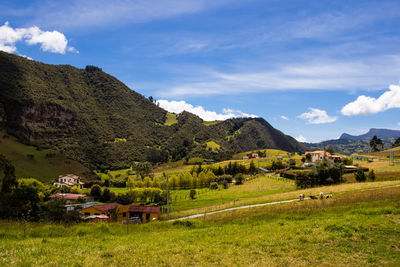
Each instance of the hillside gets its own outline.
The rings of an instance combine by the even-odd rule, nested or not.
[[[381,129],[371,128],[367,133],[360,135],[356,136],[345,133],[342,134],[339,139],[354,140],[368,140],[372,139],[375,134],[378,138],[383,139],[393,138],[397,139],[400,135],[400,130]]]
[[[19,178],[35,178],[43,182],[49,182],[54,180],[57,176],[61,174],[74,173],[78,175],[90,178],[94,175],[90,170],[78,162],[67,158],[56,151],[44,149],[38,149],[32,146],[22,144],[13,137],[6,134],[0,131],[0,153],[13,163],[16,171],[16,176]]]
[[[67,157],[77,161],[92,169],[116,169],[130,166],[135,161],[148,160],[154,162],[162,162],[200,155],[218,160],[228,158],[233,154],[254,149],[273,148],[289,151],[304,151],[305,148],[294,139],[273,128],[268,122],[261,118],[253,119],[247,118],[233,119],[211,124],[204,123],[198,116],[186,112],[176,115],[171,115],[143,96],[133,91],[115,78],[95,66],[87,66],[85,70],[66,65],[50,65],[37,62],[0,51],[0,128],[18,139],[21,143],[45,149],[55,149]],[[207,147],[207,142],[215,142],[214,148]]]

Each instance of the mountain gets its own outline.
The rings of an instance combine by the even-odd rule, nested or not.
[[[378,138],[383,139],[392,138],[396,138],[400,137],[400,130],[380,129],[372,128],[366,133],[361,135],[355,136],[344,133],[341,135],[339,139],[354,140],[368,140],[372,139],[375,134]]]
[[[329,140],[318,143],[302,143],[308,148],[306,149],[310,151],[327,149],[329,147],[333,148],[336,152],[347,155],[350,155],[354,153],[367,153],[371,151],[371,146],[370,148],[369,140],[361,140],[339,139],[335,139],[333,140]],[[383,149],[391,148],[395,140],[394,138],[388,138],[382,139],[383,145]]]
[[[240,118],[211,123],[206,123],[196,115],[186,112],[177,115],[169,113],[138,93],[134,92],[114,77],[93,66],[87,66],[84,70],[67,65],[49,65],[0,51],[0,129],[17,138],[21,143],[34,146],[40,149],[54,149],[69,158],[78,161],[93,170],[114,169],[128,167],[135,161],[165,162],[169,160],[178,160],[187,157],[200,156],[217,160],[229,158],[232,154],[256,149],[275,148],[293,152],[304,151],[305,147],[292,138],[275,129],[262,118]],[[219,145],[218,149],[210,149],[206,144],[211,141]]]

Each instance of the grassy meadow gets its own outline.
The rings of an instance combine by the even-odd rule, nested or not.
[[[388,188],[341,195],[341,197],[325,200],[311,200],[233,212],[186,222],[157,222],[144,225],[102,224],[89,223],[68,226],[53,224],[0,222],[0,265],[5,266],[106,266],[114,265],[125,266],[297,266],[328,266],[399,266],[400,259],[400,188]]]
[[[12,136],[6,135],[3,130],[0,134],[0,148],[1,154],[5,155],[8,160],[10,160],[15,168],[17,178],[35,178],[43,182],[49,182],[56,179],[61,174],[73,173],[81,176],[84,173],[90,173],[90,170],[81,164],[73,160],[68,159],[56,151],[50,150],[39,150],[34,147],[23,144],[19,142]]]

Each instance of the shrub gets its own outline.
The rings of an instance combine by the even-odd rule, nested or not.
[[[190,192],[190,197],[191,199],[195,199],[196,191],[195,189],[191,189]]]
[[[371,170],[368,175],[368,180],[373,181],[375,181],[376,177],[374,170]]]
[[[356,172],[355,173],[355,178],[357,182],[365,182],[367,178],[366,174],[365,173],[362,169],[360,169]]]
[[[235,177],[235,183],[236,185],[240,185],[243,184],[244,178],[245,177],[241,174],[237,174]]]
[[[213,182],[211,183],[209,188],[211,189],[209,190],[217,190],[218,188],[218,184],[215,182]]]

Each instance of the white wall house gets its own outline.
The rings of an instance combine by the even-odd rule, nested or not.
[[[60,175],[58,178],[58,182],[55,182],[54,185],[58,187],[71,187],[76,186],[81,189],[82,189],[84,184],[81,180],[79,176],[71,174],[66,174],[68,175]]]

